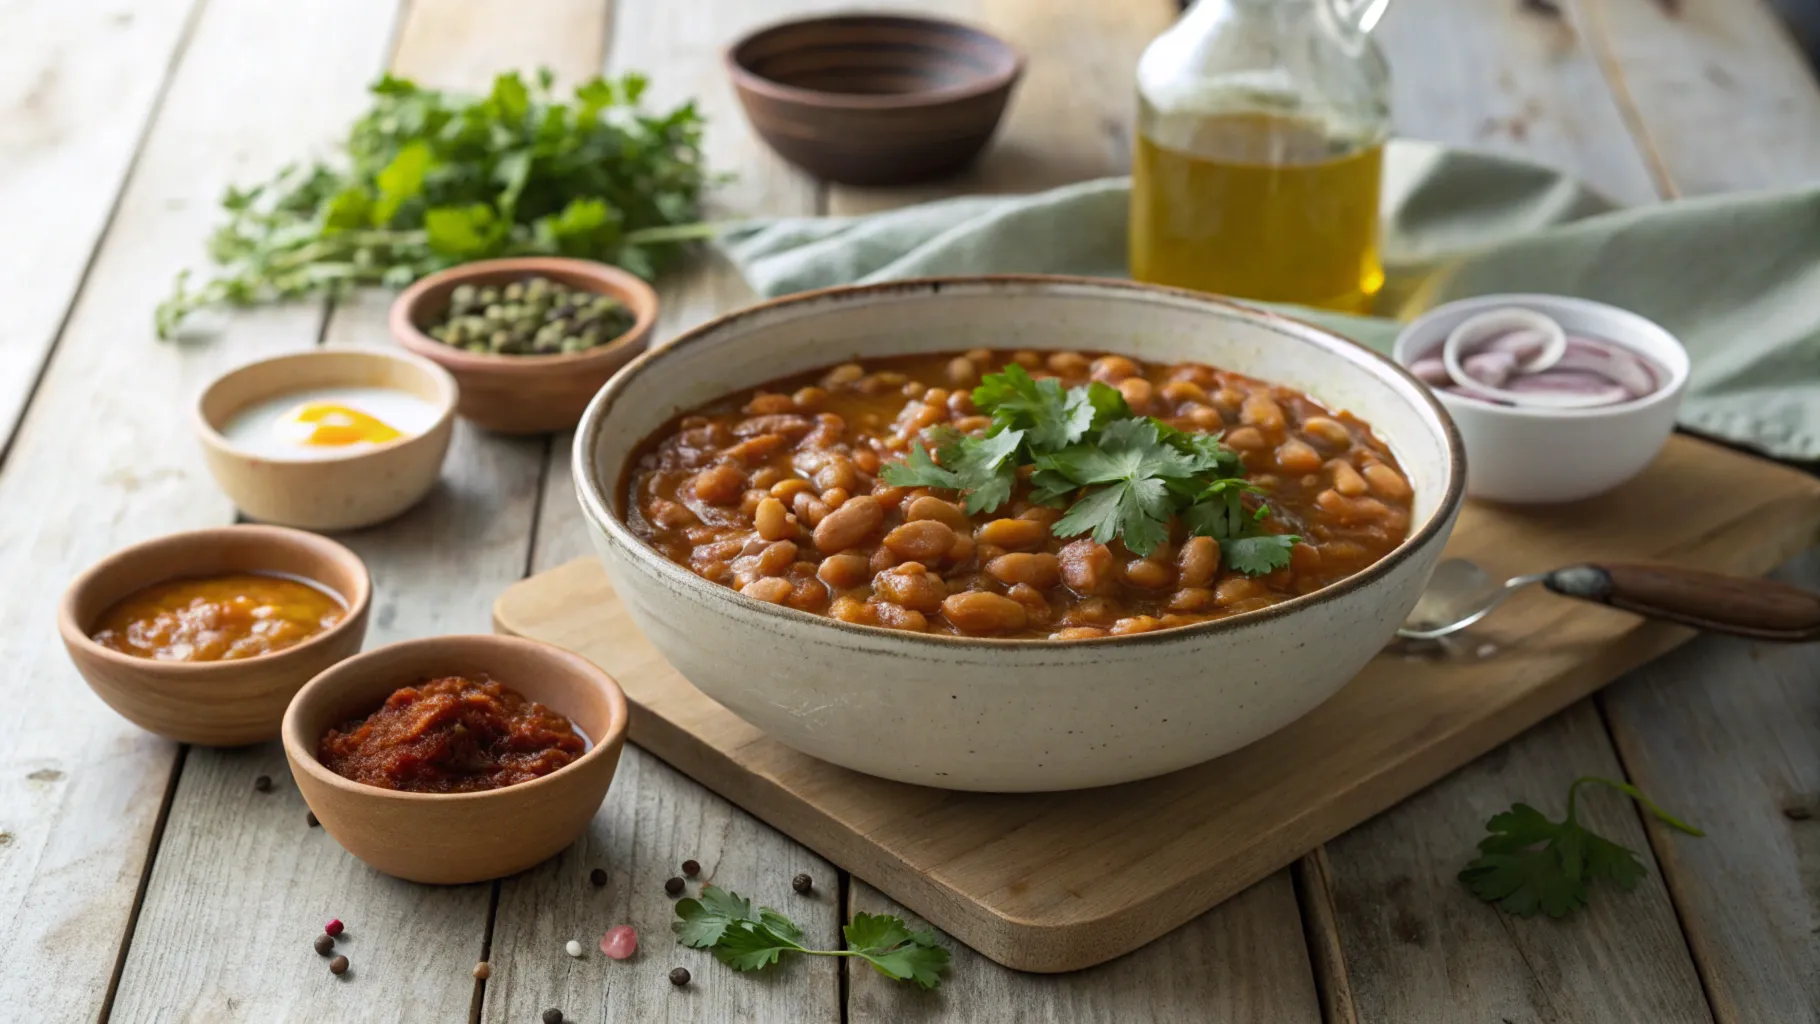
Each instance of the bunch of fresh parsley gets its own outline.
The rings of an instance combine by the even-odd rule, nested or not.
[[[229,220],[210,238],[209,256],[222,270],[199,288],[189,285],[187,270],[155,315],[159,335],[169,338],[187,315],[205,306],[250,304],[342,291],[360,284],[403,285],[433,271],[476,259],[529,254],[574,256],[609,262],[652,278],[686,241],[711,230],[696,222],[707,176],[700,151],[702,119],[691,102],[657,115],[640,105],[647,81],[637,74],[587,81],[564,103],[551,96],[551,73],[544,69],[529,85],[515,72],[499,75],[486,96],[474,97],[427,89],[388,74],[372,86],[372,108],[354,123],[345,142],[346,165],[290,165],[265,185],[229,190],[222,201]]]
[[[1118,390],[1098,381],[1064,390],[1055,378],[1035,380],[1015,363],[985,377],[972,394],[974,405],[993,420],[983,437],[974,437],[946,427],[928,433],[935,455],[920,441],[914,442],[906,461],[888,464],[881,471],[886,484],[938,488],[962,494],[969,515],[998,507],[1010,498],[1021,466],[1032,466],[1030,500],[1067,510],[1051,531],[1062,538],[1087,534],[1102,545],[1119,538],[1131,552],[1147,556],[1168,538],[1171,518],[1179,515],[1193,533],[1218,540],[1224,564],[1234,571],[1255,576],[1287,566],[1297,536],[1267,533],[1260,527],[1270,508],[1260,501],[1248,509],[1241,498],[1260,489],[1244,480],[1242,461],[1214,435],[1183,432],[1153,418],[1135,415]]]
[[[1599,777],[1585,776],[1570,785],[1565,818],[1557,823],[1527,804],[1519,803],[1488,820],[1489,835],[1478,844],[1480,853],[1458,876],[1474,895],[1514,915],[1530,917],[1539,911],[1557,919],[1586,906],[1592,881],[1605,881],[1629,892],[1647,873],[1633,851],[1595,834],[1578,823],[1576,816],[1577,790],[1588,782],[1609,786],[1631,796],[1656,817],[1673,828],[1697,837],[1705,833],[1662,809],[1629,784]]]
[[[703,887],[700,898],[679,899],[672,928],[682,945],[708,949],[715,958],[739,971],[759,970],[775,964],[785,954],[859,957],[880,973],[897,981],[912,980],[925,990],[938,986],[950,952],[938,943],[932,930],[911,931],[904,921],[894,916],[859,913],[843,929],[847,950],[814,950],[801,945],[802,929],[791,920],[772,908],[762,907],[755,912],[749,900],[710,884]]]

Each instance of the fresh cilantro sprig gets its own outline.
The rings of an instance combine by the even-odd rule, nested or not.
[[[699,899],[687,898],[678,901],[672,929],[682,945],[706,949],[720,961],[740,971],[760,970],[776,964],[784,954],[857,957],[882,974],[897,981],[911,980],[925,990],[937,987],[951,954],[939,944],[932,930],[911,931],[904,921],[894,916],[859,913],[842,930],[848,948],[840,950],[814,950],[801,944],[802,928],[780,913],[764,906],[755,911],[749,899],[709,884],[703,888]]]
[[[881,474],[888,485],[952,490],[961,495],[969,515],[995,508],[1011,498],[1020,466],[1032,467],[1030,500],[1067,510],[1052,529],[1058,537],[1089,535],[1103,545],[1119,539],[1134,553],[1147,556],[1168,538],[1171,518],[1180,516],[1193,533],[1217,539],[1229,569],[1254,576],[1287,566],[1290,550],[1299,538],[1266,532],[1261,525],[1270,508],[1257,498],[1247,507],[1243,495],[1261,493],[1243,479],[1243,462],[1215,436],[1180,431],[1155,418],[1135,415],[1118,390],[1098,381],[1064,390],[1055,378],[1033,379],[1016,363],[984,378],[971,394],[974,405],[993,420],[983,437],[966,436],[951,428],[939,428],[913,444],[906,460],[886,465]]]
[[[155,314],[158,334],[169,338],[189,314],[206,306],[251,304],[341,292],[358,285],[402,286],[428,273],[471,260],[514,255],[560,255],[602,260],[650,278],[679,253],[683,242],[714,230],[697,222],[702,193],[710,180],[701,153],[702,118],[692,103],[654,114],[641,103],[647,82],[640,74],[583,82],[566,102],[552,94],[552,74],[544,69],[529,83],[516,72],[501,73],[484,97],[441,92],[387,74],[371,87],[372,106],[349,130],[342,161],[288,165],[266,184],[229,189],[222,201],[228,219],[209,239],[209,256],[219,269],[207,282],[193,286],[186,270]]]
[[[1665,811],[1630,784],[1599,777],[1587,776],[1576,779],[1569,788],[1565,818],[1557,823],[1527,804],[1518,803],[1487,821],[1488,836],[1478,843],[1480,854],[1457,876],[1475,896],[1517,916],[1530,917],[1539,911],[1553,918],[1562,918],[1587,904],[1591,882],[1603,880],[1629,892],[1647,872],[1633,851],[1593,833],[1576,821],[1576,796],[1581,785],[1596,783],[1627,793],[1660,821],[1691,836],[1704,836],[1702,831]]]

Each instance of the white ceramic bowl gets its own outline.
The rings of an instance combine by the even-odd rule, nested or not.
[[[1645,357],[1667,373],[1667,381],[1651,395],[1617,405],[1585,409],[1540,409],[1505,406],[1443,392],[1435,393],[1457,423],[1467,451],[1467,492],[1477,499],[1524,504],[1570,502],[1602,493],[1630,480],[1653,460],[1671,433],[1690,369],[1685,349],[1669,331],[1636,313],[1590,300],[1541,294],[1510,294],[1479,297],[1443,304],[1411,322],[1398,336],[1392,355],[1403,367],[1439,348],[1450,332],[1468,318],[1495,308],[1518,307],[1542,313],[1559,322],[1568,333],[1590,335],[1619,344]]]
[[[616,589],[644,634],[697,687],[773,737],[811,755],[872,775],[945,788],[996,791],[1062,790],[1141,779],[1199,763],[1254,741],[1311,710],[1354,676],[1391,636],[1424,587],[1462,502],[1463,467],[1457,433],[1430,392],[1387,359],[1309,325],[1194,293],[1106,280],[1003,277],[907,281],[807,293],[742,310],[703,325],[632,362],[596,396],[578,427],[573,475],[593,539]],[[1098,350],[1163,361],[1198,360],[1295,387],[1367,419],[1392,448],[1416,491],[1411,537],[1371,568],[1327,589],[1255,612],[1185,628],[1085,641],[979,639],[907,633],[849,624],[745,597],[671,562],[634,536],[621,520],[627,464],[639,443],[680,412],[778,377],[851,359],[974,347]]]

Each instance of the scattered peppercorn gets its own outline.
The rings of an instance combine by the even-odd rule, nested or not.
[[[575,958],[581,958],[584,954],[583,948],[577,940],[572,939],[567,941],[564,948],[568,955]]]
[[[545,277],[532,277],[497,288],[462,285],[451,291],[449,308],[443,319],[426,331],[439,342],[476,352],[517,355],[538,355],[581,352],[614,340],[632,328],[636,318],[629,308],[615,297],[565,286]]]
[[[681,866],[685,876],[692,878],[697,877],[700,871],[700,865],[696,860],[690,859],[684,861]]]
[[[564,1018],[562,1011],[558,1008],[551,1007],[546,1009],[542,1012],[541,1018],[544,1024],[562,1024]]]
[[[686,968],[680,967],[672,969],[669,973],[669,978],[672,984],[676,986],[682,986],[688,984],[691,979],[690,973]]]
[[[596,887],[602,887],[606,885],[609,877],[606,871],[600,868],[595,868],[590,872],[589,879],[590,883]]]
[[[490,964],[486,961],[480,961],[474,968],[472,973],[475,978],[483,981],[489,978],[491,971]]]
[[[686,883],[682,877],[670,877],[664,884],[664,888],[667,893],[673,896],[679,895],[684,891]]]
[[[811,876],[805,873],[799,873],[792,879],[792,887],[795,892],[799,894],[806,895],[810,893],[812,889],[813,883]]]
[[[316,937],[314,941],[314,948],[317,953],[322,956],[328,956],[333,952],[335,945],[335,941],[333,937],[327,934],[321,934]]]
[[[334,937],[340,936],[344,930],[344,925],[342,921],[338,919],[333,919],[326,924],[324,930],[327,935]]]
[[[254,787],[257,792],[269,792],[272,788],[272,781],[269,775],[259,775],[254,782]]]
[[[349,968],[349,962],[346,956],[342,955],[337,955],[330,961],[329,968],[332,974],[338,976],[345,974]]]
[[[1791,805],[1782,811],[1787,819],[1795,821],[1806,821],[1813,819],[1813,810],[1805,806],[1797,805]]]
[[[319,827],[319,821],[312,811],[305,814],[308,827],[313,828]]]

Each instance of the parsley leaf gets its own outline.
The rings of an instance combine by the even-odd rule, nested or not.
[[[1630,784],[1587,775],[1571,783],[1564,820],[1556,823],[1528,804],[1518,803],[1487,821],[1488,836],[1478,843],[1480,854],[1459,873],[1459,879],[1477,897],[1515,915],[1527,917],[1541,912],[1558,919],[1586,906],[1592,881],[1605,881],[1627,891],[1633,889],[1647,872],[1633,851],[1596,834],[1578,823],[1576,815],[1577,792],[1583,784],[1594,783],[1612,787],[1634,798],[1659,820],[1689,835],[1701,836],[1705,833],[1663,810]]]
[[[914,442],[905,460],[884,465],[880,477],[889,485],[950,490],[964,496],[968,514],[997,508],[1009,500],[1017,485],[1019,466],[1030,466],[1028,500],[1067,510],[1051,530],[1059,537],[1089,535],[1101,545],[1121,541],[1133,554],[1148,555],[1168,540],[1172,520],[1180,514],[1192,532],[1220,540],[1224,562],[1237,573],[1262,574],[1285,566],[1297,537],[1269,534],[1258,523],[1270,510],[1259,501],[1246,509],[1238,497],[1259,490],[1245,481],[1243,461],[1216,436],[1180,431],[1157,419],[1134,415],[1119,390],[1097,381],[1065,390],[1055,378],[1034,379],[1023,367],[1011,363],[1001,373],[985,375],[971,395],[976,409],[991,415],[992,424],[983,437],[930,433],[934,454],[920,441]]]
[[[860,957],[881,973],[898,981],[910,980],[926,990],[938,986],[951,956],[929,929],[912,932],[904,921],[894,916],[859,913],[842,931],[848,948],[841,950],[813,950],[801,945],[802,930],[796,923],[773,909],[760,907],[755,914],[749,900],[712,885],[705,885],[699,899],[685,898],[676,903],[677,920],[671,926],[682,945],[708,949],[715,958],[739,971],[762,970],[779,962],[785,954]]]
[[[229,189],[221,202],[226,220],[208,241],[216,276],[197,286],[181,272],[172,294],[155,311],[158,335],[170,338],[189,314],[211,305],[243,306],[321,294],[338,295],[359,285],[401,286],[431,272],[473,259],[518,255],[565,255],[605,261],[650,277],[681,253],[683,243],[712,234],[713,226],[698,223],[700,201],[713,178],[704,167],[701,144],[703,119],[691,102],[660,113],[641,107],[642,77],[586,81],[567,100],[552,94],[547,71],[530,80],[509,71],[498,76],[484,97],[437,91],[388,74],[372,85],[370,109],[350,126],[337,161],[289,165],[261,186]]]

